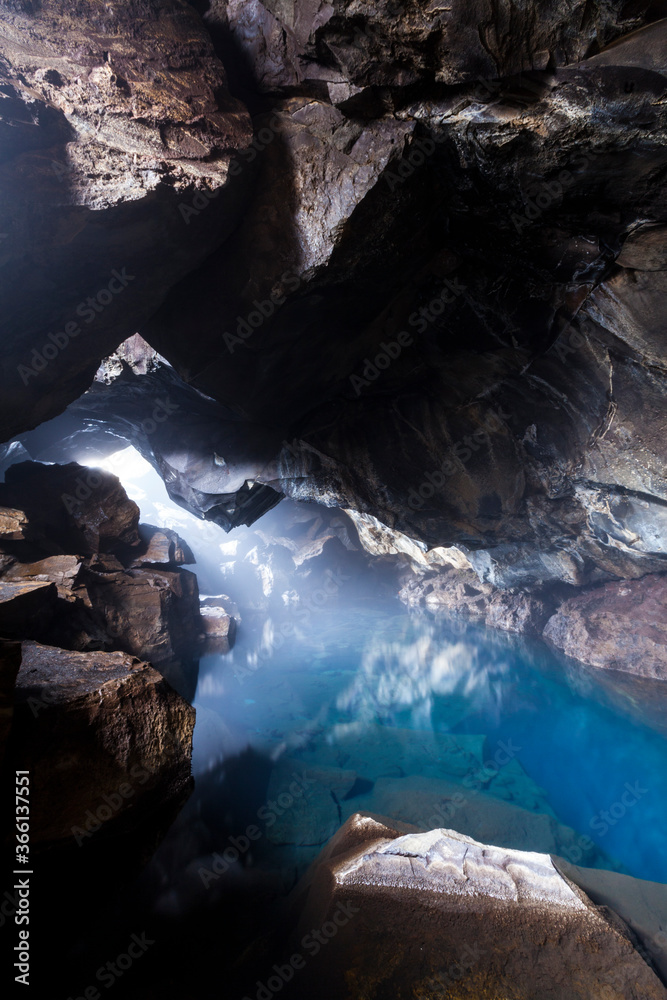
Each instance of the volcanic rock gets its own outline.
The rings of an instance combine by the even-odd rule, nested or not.
[[[565,601],[544,628],[544,638],[568,655],[597,668],[628,673],[643,678],[667,680],[667,576],[648,575],[640,579],[606,584]]]
[[[469,570],[450,569],[440,573],[410,580],[401,590],[399,596],[408,605],[424,605],[431,609],[444,609],[480,620],[490,627],[508,631],[540,635],[553,609],[553,605],[525,593],[504,591],[480,580],[476,574]]]
[[[3,309],[2,345],[5,376],[0,413],[0,438],[5,439],[56,414],[88,387],[100,360],[137,329],[161,302],[166,291],[219,245],[236,222],[252,172],[230,170],[234,153],[248,147],[253,134],[244,104],[230,96],[224,71],[195,7],[180,0],[137,0],[103,9],[92,0],[82,0],[74,7],[63,0],[43,4],[5,4],[0,54],[2,67],[3,201],[0,256]]]
[[[15,710],[11,741],[12,766],[31,772],[31,836],[35,841],[48,842],[76,839],[81,845],[111,820],[109,829],[128,814],[157,806],[182,793],[190,781],[191,744],[195,712],[151,666],[121,652],[73,652],[24,641],[21,668],[17,678]]]
[[[328,940],[296,975],[288,996],[338,998],[360,995],[377,1000],[409,994],[458,998],[497,996],[514,1000],[635,1000],[667,997],[667,990],[637,950],[627,927],[612,910],[596,907],[582,891],[560,874],[547,854],[507,850],[487,845],[443,828],[420,834],[371,816],[357,814],[338,832],[295,891],[295,908],[300,916],[294,940],[304,942],[313,929],[322,929]]]

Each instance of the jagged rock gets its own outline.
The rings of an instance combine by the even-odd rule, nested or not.
[[[130,564],[130,568],[138,568],[154,566],[180,566],[194,563],[195,559],[188,545],[173,530],[141,524],[139,528],[139,533],[142,540],[147,547],[145,552]]]
[[[570,856],[574,848],[582,849],[583,863],[590,867],[613,867],[613,862],[589,838],[585,839],[573,829],[558,822],[542,795],[533,799],[536,812],[516,803],[451,780],[411,775],[408,779],[379,777],[372,791],[343,804],[343,814],[346,818],[358,811],[374,812],[396,821],[412,823],[422,829],[428,829],[439,822],[468,836],[476,835],[485,840],[493,839],[497,845],[507,848]]]
[[[138,532],[139,508],[126,494],[117,477],[102,470],[88,469],[75,463],[64,465],[44,465],[34,462],[24,462],[7,469],[4,485],[0,485],[0,499],[24,512],[27,519],[23,532],[26,543],[19,549],[14,545],[13,552],[29,552],[29,546],[39,549],[45,554],[69,554],[92,555],[99,552],[123,553],[138,548],[141,544]]]
[[[0,508],[0,543],[8,541],[19,541],[24,540],[26,536],[27,518],[23,511],[6,508]]]
[[[180,567],[194,556],[174,531],[139,526],[139,511],[114,475],[73,464],[64,466],[24,463],[9,470],[7,484],[0,489],[13,497],[13,503],[24,503],[29,514],[18,511],[22,525],[20,540],[0,538],[0,546],[16,553],[0,569],[0,634],[18,638],[30,638],[78,651],[119,649],[157,665],[181,693],[192,698],[196,685],[196,669],[202,629],[196,576]],[[76,490],[81,498],[73,507],[67,500]],[[19,562],[49,552],[67,553]]]
[[[423,605],[432,609],[441,608],[484,621],[488,626],[508,631],[540,635],[553,609],[553,604],[524,593],[503,591],[479,579],[472,571],[450,569],[440,573],[410,580],[398,594],[407,605]]]
[[[191,660],[197,657],[200,626],[198,586],[196,576],[187,570],[155,570],[144,568],[126,570],[119,572],[95,572],[89,569],[85,575],[85,588],[92,606],[101,617],[105,627],[119,648],[159,666],[178,660]]]
[[[22,638],[29,633],[39,637],[43,636],[53,621],[58,602],[58,591],[54,583],[50,582],[30,580],[26,581],[20,580],[8,581],[0,580],[0,635],[10,638]]]
[[[52,0],[47,4],[6,4],[3,11],[2,61],[3,157],[0,180],[6,194],[0,223],[3,303],[2,358],[5,375],[0,413],[1,440],[56,414],[88,387],[100,360],[137,329],[163,299],[165,291],[217,247],[236,223],[252,173],[230,171],[233,154],[248,147],[253,135],[245,106],[229,95],[224,69],[193,6],[180,0],[136,0],[103,10],[91,0],[83,0],[74,9],[63,0]]]
[[[35,145],[16,154],[26,170],[73,131],[71,179],[82,200],[74,226],[68,202],[50,197],[46,227],[63,261],[24,253],[8,275],[17,332],[6,338],[9,425],[24,429],[56,411],[90,382],[93,362],[138,328],[169,365],[154,360],[138,342],[107,362],[80,413],[115,417],[106,438],[121,434],[151,456],[177,502],[228,528],[263,516],[283,496],[353,510],[429,549],[460,549],[482,581],[502,589],[539,590],[554,584],[582,587],[665,570],[664,302],[662,173],[665,168],[664,44],[667,27],[657,4],[578,4],[576,18],[564,1],[510,8],[479,2],[442,8],[347,2],[263,6],[258,0],[212,4],[205,15],[215,46],[232,67],[234,91],[247,95],[256,134],[251,148],[242,109],[226,93],[223,72],[193,10],[174,0],[151,3],[153,34],[130,30],[136,6],[76,24],[56,1],[33,15],[12,10],[7,38],[8,114],[24,137],[27,104],[40,114]],[[113,205],[113,251],[131,248],[151,276],[141,288],[139,271],[116,301],[98,315],[99,337],[73,339],[21,386],[15,345],[29,345],[45,309],[54,325],[66,319],[61,298],[101,264],[88,222],[92,204],[107,235],[106,196]],[[171,195],[195,185],[234,194],[228,172],[249,192],[234,229],[226,200],[195,210],[181,247],[173,248],[173,221],[162,218]],[[289,594],[279,555],[263,575],[261,593]],[[499,603],[491,618],[516,627],[533,613]],[[174,421],[153,417],[157,392],[167,388],[166,406],[180,408]],[[29,324],[14,301],[31,273]],[[147,64],[164,75],[158,94],[136,68]],[[85,79],[71,71],[77,44],[88,51]],[[64,23],[59,66],[49,30],[58,18]],[[199,263],[207,261],[162,298],[179,270]],[[28,243],[44,244],[44,224],[31,226]],[[156,296],[156,258],[170,257]],[[37,295],[45,273],[59,293]],[[102,145],[99,174],[85,157]],[[25,26],[31,43],[18,48],[15,33]],[[99,137],[83,143],[82,132],[95,124]],[[127,50],[119,46],[117,31],[130,31]],[[129,109],[153,107],[146,122]],[[121,171],[131,191],[119,192]]]
[[[231,598],[224,594],[214,596],[210,596],[202,599],[199,604],[201,608],[211,607],[215,609],[223,609],[224,613],[235,619],[239,625],[241,622],[241,614],[238,605]]]
[[[57,587],[59,597],[69,601],[74,599],[73,589],[79,576],[83,561],[80,557],[72,555],[61,555],[49,557],[30,563],[21,563],[15,562],[2,572],[2,583],[14,581],[40,582],[55,583]]]
[[[9,736],[13,717],[14,703],[14,692],[16,679],[21,663],[21,644],[17,642],[10,642],[0,639],[0,765],[4,758],[5,749]]]
[[[508,850],[481,843],[444,828],[420,834],[369,815],[355,815],[327,846],[295,892],[293,905],[299,920],[293,937],[310,956],[287,989],[288,996],[338,998],[362,994],[370,1000],[383,1000],[405,994],[462,998],[489,996],[520,1000],[635,1000],[667,997],[667,990],[637,950],[628,929],[612,910],[596,907],[585,893],[558,872],[548,855]],[[317,949],[306,944],[319,928],[326,942]]]
[[[121,652],[73,652],[24,641],[22,662],[17,680],[11,748],[12,766],[31,771],[31,838],[36,842],[73,841],[84,844],[108,822],[111,831],[129,815],[156,807],[182,792],[190,780],[191,745],[195,712],[151,666]]]
[[[607,584],[565,601],[544,628],[544,638],[568,655],[594,667],[629,673],[638,677],[667,680],[667,576],[648,575],[640,579]]]

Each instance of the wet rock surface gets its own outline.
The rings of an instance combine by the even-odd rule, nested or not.
[[[287,986],[289,996],[306,997],[316,984],[322,997],[351,997],[362,993],[377,1000],[417,991],[426,996],[503,996],[513,1000],[617,998],[665,997],[667,990],[640,954],[627,927],[611,908],[599,908],[573,883],[562,877],[548,855],[510,851],[483,844],[443,828],[424,833],[365,814],[354,815],[323,851],[293,895],[298,924],[292,943],[305,942],[311,929],[325,929],[326,941]]]

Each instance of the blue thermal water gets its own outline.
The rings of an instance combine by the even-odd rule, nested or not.
[[[433,760],[415,761],[409,734],[435,742],[447,735],[469,740],[484,737],[484,759],[503,745],[527,775],[527,799],[521,802],[521,781],[512,804],[536,812],[552,811],[558,821],[598,845],[608,865],[645,879],[667,882],[667,861],[661,844],[667,824],[667,739],[614,705],[596,679],[565,665],[541,646],[533,646],[486,630],[404,612],[398,606],[297,611],[241,627],[236,647],[226,656],[210,655],[202,660],[195,704],[198,712],[193,767],[197,777],[249,745],[275,762],[283,755],[330,767],[336,754],[361,775],[375,771],[401,775],[403,819],[410,818],[410,792],[425,780],[452,779],[451,774],[433,772]],[[373,811],[374,792],[366,790],[358,802]],[[576,839],[568,860],[578,862]],[[535,803],[535,787],[540,786],[542,797]],[[525,841],[515,846],[540,849]]]

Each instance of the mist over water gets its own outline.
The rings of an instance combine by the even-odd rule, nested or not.
[[[399,818],[420,825],[427,816],[491,843],[496,821],[498,837],[513,840],[510,807],[517,813],[516,847],[543,850],[523,823],[526,814],[548,816],[576,833],[567,844],[568,860],[586,864],[586,843],[599,847],[598,866],[614,868],[645,879],[667,882],[667,862],[661,849],[662,832],[667,826],[667,741],[662,733],[638,722],[633,699],[613,698],[601,677],[565,661],[544,646],[450,618],[407,611],[397,602],[349,601],[344,588],[280,610],[258,611],[244,617],[234,649],[226,655],[210,654],[201,658],[192,772],[200,787],[195,796],[218,795],[217,785],[209,779],[251,750],[254,760],[266,763],[256,788],[250,775],[246,785],[253,788],[251,817],[270,789],[269,773],[287,762],[322,769],[328,809],[333,796],[341,823],[355,809],[383,812],[400,802]],[[142,521],[176,529],[194,549],[202,594],[226,590],[227,571],[250,529],[238,528],[228,534],[173,504],[157,474],[131,447],[99,464],[116,473],[142,510]],[[476,763],[489,763],[473,818],[454,807],[438,811],[438,802],[451,801],[457,783],[466,798],[475,789]],[[296,808],[281,816],[281,844],[300,845],[304,811]],[[315,798],[308,804],[309,822],[319,836],[332,831]],[[295,855],[297,869],[318,852],[316,845]],[[342,775],[357,775],[357,784],[346,790],[339,783]],[[467,755],[465,766],[453,764],[452,754]],[[500,772],[498,780],[487,781],[494,768]],[[246,594],[230,593],[241,605]],[[483,829],[476,819],[487,810]],[[494,813],[500,799],[506,812]]]

